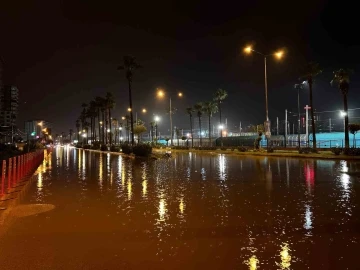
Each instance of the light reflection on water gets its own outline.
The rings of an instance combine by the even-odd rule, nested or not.
[[[198,260],[208,269],[331,269],[351,269],[352,263],[357,262],[356,249],[359,242],[359,234],[357,230],[359,223],[359,186],[356,179],[350,174],[353,163],[338,161],[324,161],[301,159],[232,157],[221,154],[209,155],[195,153],[177,154],[171,159],[157,160],[140,160],[106,154],[90,153],[82,150],[68,149],[64,152],[57,149],[53,156],[58,167],[43,172],[43,166],[37,175],[36,192],[43,202],[58,205],[81,205],[78,217],[70,211],[72,220],[66,220],[72,225],[68,229],[85,227],[84,232],[89,231],[94,234],[112,231],[110,242],[97,237],[97,244],[106,245],[109,251],[117,254],[121,247],[121,260],[126,261],[136,269],[136,263],[143,260],[150,264],[149,268],[160,269],[193,269]],[[64,185],[64,178],[76,179],[70,189]],[[61,207],[56,211],[47,213],[50,217],[61,214]],[[66,161],[61,168],[61,158],[64,154]],[[89,247],[80,242],[79,245],[85,249]],[[69,212],[63,212],[65,220]],[[111,265],[107,269],[117,269]],[[340,232],[347,232],[346,237]]]

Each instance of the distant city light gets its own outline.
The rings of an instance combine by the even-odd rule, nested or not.
[[[161,98],[165,96],[165,92],[163,90],[159,89],[157,92],[157,96]]]
[[[142,108],[142,112],[145,113],[148,111],[144,108],[143,110]]]
[[[344,117],[348,114],[346,112],[342,111],[340,111],[340,116],[342,117]]]
[[[84,137],[86,137],[87,136],[85,132],[84,134],[81,135]]]
[[[161,119],[157,116],[154,117],[156,118],[154,118],[156,122],[157,122]]]
[[[219,129],[223,129],[224,128],[222,124],[221,126],[220,124]]]
[[[179,97],[182,97],[183,95],[182,91],[181,93],[180,91],[178,94]]]
[[[131,112],[131,108],[126,109],[130,112]]]
[[[110,133],[110,129],[107,129],[107,132]]]
[[[123,137],[120,137],[121,142],[123,139]]]
[[[119,130],[122,130],[122,127],[119,127]]]

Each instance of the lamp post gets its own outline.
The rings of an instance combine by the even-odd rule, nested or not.
[[[154,121],[155,119],[155,139],[157,145],[158,137],[158,123],[160,119],[158,116],[155,116]]]
[[[340,115],[344,120],[344,133],[346,128],[345,123],[345,116],[348,114],[346,112],[342,111],[340,111]]]
[[[170,95],[169,100],[169,106],[170,124],[170,136],[171,146],[173,146],[173,134],[172,117],[173,112],[172,105],[172,100]],[[165,94],[164,90],[160,89],[157,90],[157,95],[159,98],[163,98],[165,95]],[[182,92],[178,92],[177,96],[181,98],[182,96],[183,98],[183,94]]]
[[[254,49],[250,46],[249,46],[244,49],[245,53],[249,54],[253,52],[258,54],[264,57],[264,69],[265,89],[265,102],[266,114],[265,129],[265,133],[267,141],[267,148],[268,146],[268,139],[270,138],[271,134],[270,123],[268,113],[268,94],[267,75],[267,57],[270,56],[274,56],[280,59],[283,57],[284,53],[283,51],[279,51],[275,53],[269,54],[264,54],[260,52],[253,50]]]

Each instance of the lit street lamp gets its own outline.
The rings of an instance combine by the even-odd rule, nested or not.
[[[172,100],[170,96],[169,98],[169,106],[170,124],[170,132],[171,132],[170,137],[170,141],[171,147],[173,144],[173,135],[172,118],[172,113],[173,115],[172,106]],[[165,94],[164,90],[160,89],[157,90],[157,95],[160,99],[161,98],[165,97]],[[177,95],[179,98],[183,97],[183,93],[182,92],[178,92]]]
[[[279,59],[280,59],[283,57],[284,53],[283,51],[279,51],[271,54],[264,54],[260,52],[253,50],[254,49],[250,46],[249,46],[244,49],[245,54],[246,53],[249,54],[253,52],[258,54],[264,57],[264,68],[265,88],[265,94],[266,116],[265,129],[265,133],[267,140],[270,138],[271,134],[270,123],[268,113],[268,96],[267,77],[267,57],[270,56],[274,56]],[[268,147],[268,142],[267,145]]]
[[[348,114],[346,112],[342,111],[340,111],[340,115],[344,120],[344,133],[346,128],[345,123],[345,116]]]
[[[154,119],[155,121],[155,140],[157,144],[158,136],[158,123],[160,120],[161,119],[157,116],[156,115]]]

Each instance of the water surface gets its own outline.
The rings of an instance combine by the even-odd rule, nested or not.
[[[58,148],[50,155],[32,178],[28,188],[21,196],[16,206],[25,209],[35,204],[56,207],[45,212],[44,207],[37,213],[36,208],[28,215],[13,215],[0,237],[0,269],[231,269],[358,269],[358,255],[360,235],[360,173],[360,163],[341,161],[256,157],[234,157],[218,154],[178,153],[171,159],[151,161],[132,159],[116,155],[94,153],[68,148]]]

